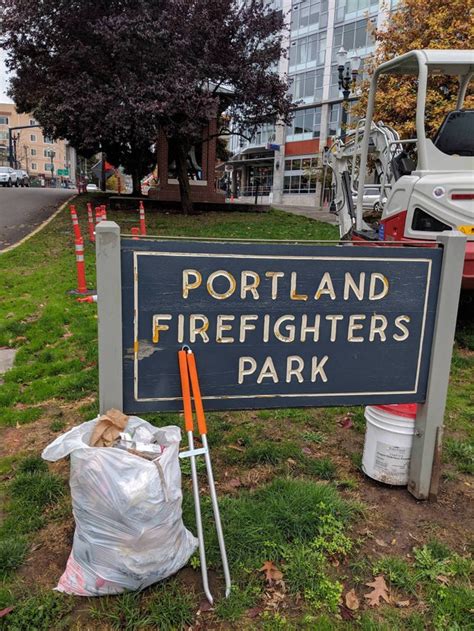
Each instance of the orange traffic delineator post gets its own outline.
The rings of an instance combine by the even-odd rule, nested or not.
[[[140,229],[137,227],[135,226],[131,228],[131,232],[133,236],[131,237],[134,239],[138,239],[140,234]]]
[[[95,209],[95,222],[96,224],[100,223],[101,220],[102,222],[102,206],[97,206]]]
[[[89,201],[89,203],[87,203],[88,223],[89,239],[91,243],[95,243],[95,229],[93,213],[92,205]]]
[[[140,228],[140,233],[142,236],[146,236],[145,211],[143,201],[139,201],[139,208]]]
[[[193,353],[189,346],[184,346],[178,353],[178,359],[181,383],[185,428],[188,438],[189,450],[179,454],[180,458],[190,458],[194,504],[195,508],[196,525],[199,547],[200,562],[204,594],[209,602],[213,605],[213,597],[210,591],[208,577],[205,547],[202,522],[199,483],[197,474],[196,457],[200,455],[204,455],[208,480],[209,491],[210,495],[225,581],[225,596],[229,597],[231,590],[231,580],[214,480],[207,436],[207,426],[202,401],[195,358]],[[202,448],[194,449],[194,425],[191,396],[191,390],[196,414],[198,429],[201,436]]]
[[[101,207],[102,211],[102,220],[105,221],[107,220],[107,212],[106,205],[102,205]]]
[[[84,294],[88,292],[86,280],[85,267],[84,247],[84,243],[82,237],[75,239],[75,250],[77,273],[77,289],[75,293],[80,294]]]
[[[74,236],[76,240],[82,237],[76,209],[74,205],[70,205],[70,211],[73,228],[74,234]]]

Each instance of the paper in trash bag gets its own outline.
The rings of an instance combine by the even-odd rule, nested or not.
[[[156,461],[151,461],[115,447],[91,447],[90,442],[97,420],[89,421],[60,436],[43,451],[44,460],[55,461],[71,455],[70,486],[76,527],[73,546],[65,571],[59,581],[57,589],[68,594],[91,596],[114,594],[130,590],[139,590],[176,572],[187,563],[197,546],[197,540],[184,526],[182,519],[182,501],[181,478],[178,455],[181,433],[179,427],[169,426],[157,429],[142,419],[131,415],[125,430],[133,433],[138,427],[146,428],[164,448]]]

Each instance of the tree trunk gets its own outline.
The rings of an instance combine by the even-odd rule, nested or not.
[[[140,174],[138,170],[133,170],[131,174],[132,176],[133,189],[132,194],[134,196],[140,196],[142,195],[141,186],[141,178]]]
[[[188,151],[188,147],[184,146],[177,142],[176,153],[176,159],[177,171],[181,200],[182,210],[185,215],[192,213],[193,207],[191,199],[190,188],[188,173],[188,165],[187,161]]]

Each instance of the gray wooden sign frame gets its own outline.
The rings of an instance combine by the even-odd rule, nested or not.
[[[426,401],[418,406],[410,469],[408,489],[418,499],[426,499],[437,494],[439,481],[439,467],[445,409],[464,259],[466,235],[454,231],[448,234],[438,235],[437,242],[443,249],[443,255],[426,396]],[[119,226],[111,220],[99,223],[96,230],[99,354],[99,397],[101,414],[112,407],[123,409],[122,343],[122,310],[121,247]]]

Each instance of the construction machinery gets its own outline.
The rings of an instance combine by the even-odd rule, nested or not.
[[[474,109],[464,109],[463,105],[469,83],[474,72],[474,50],[414,50],[382,64],[375,70],[370,87],[366,116],[353,131],[348,133],[346,142],[336,141],[326,154],[325,159],[332,170],[336,190],[332,208],[339,215],[340,237],[360,242],[395,241],[410,244],[435,242],[438,234],[445,231],[460,230],[468,235],[463,276],[463,289],[474,289]],[[385,74],[414,76],[417,80],[416,137],[402,140],[396,130],[382,123],[373,121],[374,107],[379,77]],[[439,129],[433,138],[427,138],[425,127],[425,113],[428,79],[430,75],[458,76],[459,80],[456,109],[447,113]],[[371,227],[363,219],[363,200],[369,161],[373,178],[381,183],[380,202],[382,214],[378,227]],[[357,200],[354,205],[353,196],[357,188]]]

